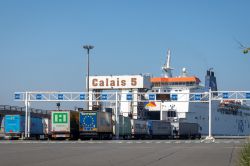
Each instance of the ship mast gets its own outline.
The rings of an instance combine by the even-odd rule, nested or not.
[[[172,77],[172,72],[170,71],[174,69],[170,67],[170,60],[171,56],[170,49],[167,51],[167,55],[166,62],[162,68],[162,69],[165,73],[164,72],[164,77],[169,78],[167,77]]]

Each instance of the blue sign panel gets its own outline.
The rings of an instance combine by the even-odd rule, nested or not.
[[[19,94],[15,94],[14,98],[15,96],[15,100],[20,100],[21,99],[21,95]]]
[[[171,100],[177,101],[178,99],[178,98],[177,94],[172,94],[171,96]]]
[[[80,94],[80,100],[85,100],[85,94]]]
[[[201,100],[201,94],[195,94],[194,99],[195,100]]]
[[[132,100],[132,94],[127,94],[127,100]]]
[[[102,94],[101,96],[101,100],[107,100],[108,97],[107,94]]]
[[[228,99],[229,97],[228,93],[223,93],[223,99]]]
[[[149,94],[149,100],[155,100],[155,94]]]
[[[36,100],[41,100],[42,99],[42,95],[40,94],[36,94]]]
[[[91,113],[85,113],[81,112],[79,116],[79,123],[80,131],[85,131],[83,130],[90,131],[96,131],[97,127],[97,113],[89,112]]]
[[[63,94],[58,94],[58,100],[63,100],[64,97]]]
[[[250,93],[246,93],[246,99],[250,99]]]

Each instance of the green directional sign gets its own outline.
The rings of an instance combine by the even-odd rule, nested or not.
[[[60,112],[56,113],[53,113],[53,123],[68,123],[68,113],[65,113]]]

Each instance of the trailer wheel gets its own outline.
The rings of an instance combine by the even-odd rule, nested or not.
[[[113,138],[113,134],[109,134],[109,140],[112,140]]]

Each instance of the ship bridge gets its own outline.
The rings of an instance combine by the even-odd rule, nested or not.
[[[153,88],[163,88],[180,87],[195,87],[199,86],[200,81],[201,83],[200,79],[194,76],[190,77],[168,77],[170,78],[163,77],[159,77],[151,78],[151,80],[150,80],[153,85]]]

